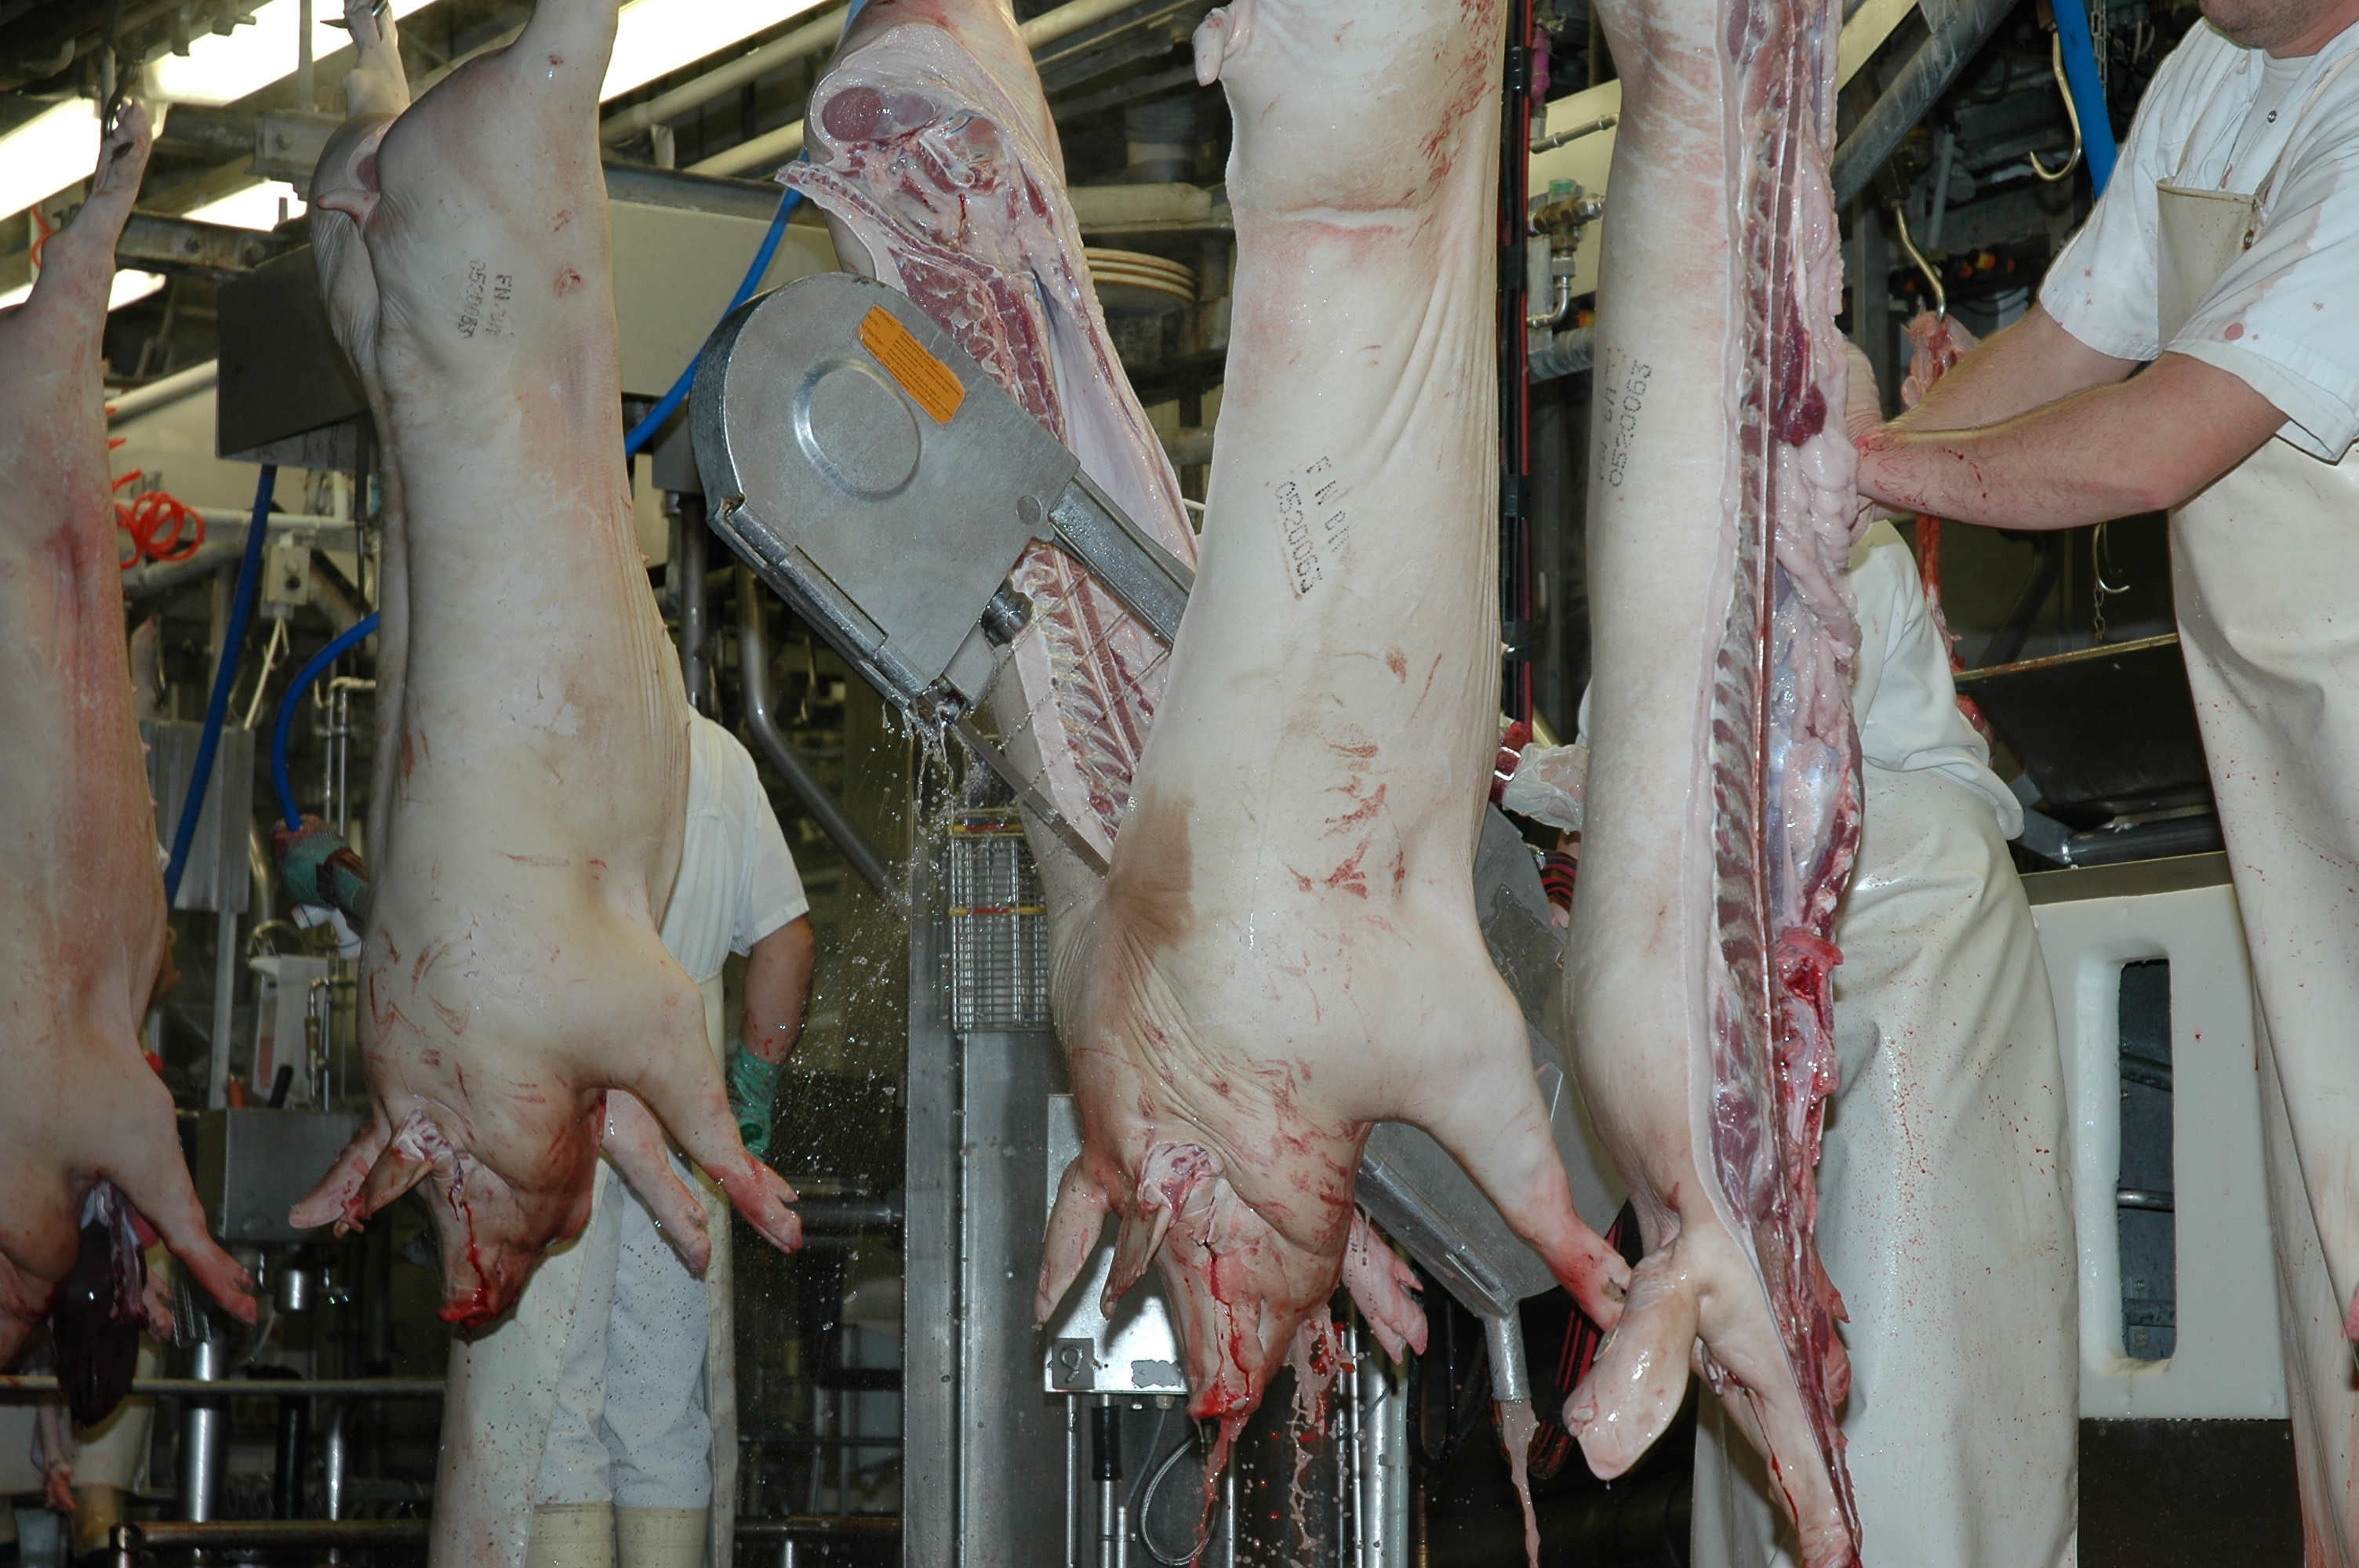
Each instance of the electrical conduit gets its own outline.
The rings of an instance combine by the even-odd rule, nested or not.
[[[175,834],[165,878],[168,910],[176,902],[208,789],[256,589],[277,472],[276,465],[266,464],[261,467],[251,519],[195,765]]]

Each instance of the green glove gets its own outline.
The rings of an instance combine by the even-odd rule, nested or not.
[[[726,1065],[726,1078],[729,1101],[745,1147],[757,1159],[767,1160],[773,1127],[772,1106],[785,1065],[767,1063],[741,1045],[732,1051]]]

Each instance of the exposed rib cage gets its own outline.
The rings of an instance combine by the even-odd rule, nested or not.
[[[1185,562],[1195,554],[1175,478],[1114,353],[1098,305],[1081,265],[1082,238],[1063,192],[1060,157],[1031,127],[1047,121],[1037,81],[999,82],[946,27],[902,25],[862,43],[842,59],[814,96],[810,121],[827,162],[791,165],[779,176],[849,228],[869,253],[876,279],[904,292],[1082,459],[1083,467],[1135,520]],[[1011,580],[1034,601],[1033,618],[1010,652],[1023,713],[1008,712],[1003,683],[998,719],[1015,756],[1037,746],[1041,786],[1069,822],[1106,853],[1129,803],[1133,775],[1163,686],[1165,650],[1147,630],[1060,550],[1037,545],[1021,560]],[[972,26],[998,25],[992,8],[977,6]],[[1038,114],[1027,113],[1017,94],[1031,94]]]
[[[1833,923],[1860,834],[1859,747],[1846,691],[1858,636],[1845,576],[1848,487],[1830,470],[1829,373],[1842,373],[1830,324],[1841,284],[1827,172],[1835,26],[1831,7],[1782,0],[1733,0],[1722,30],[1737,173],[1733,225],[1745,254],[1736,276],[1743,339],[1729,388],[1739,437],[1734,593],[1715,667],[1711,749],[1720,969],[1714,977],[1711,1137],[1713,1169],[1754,1261],[1854,1541],[1858,1530],[1836,1408],[1844,1394],[1840,1357],[1831,1357],[1842,1304],[1814,1249],[1817,1166],[1825,1100],[1839,1087],[1832,1018]]]

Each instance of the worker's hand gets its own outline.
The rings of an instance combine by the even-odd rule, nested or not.
[[[288,830],[283,823],[274,824],[271,834],[272,852],[292,903],[334,909],[343,914],[355,932],[365,927],[370,902],[370,879],[365,864],[342,836],[315,816],[306,814],[299,830]]]
[[[1872,363],[1857,343],[1845,339],[1847,371],[1845,410],[1846,435],[1855,442],[1884,423],[1881,395]]]
[[[745,1150],[757,1159],[767,1161],[773,1128],[773,1105],[785,1064],[767,1062],[740,1045],[730,1054],[726,1075],[729,1101]]]
[[[1847,368],[1845,408],[1845,429],[1854,445],[1885,425],[1880,393],[1872,364],[1855,342],[1845,340]],[[1891,514],[1890,509],[1863,494],[1856,504],[1849,539],[1855,546],[1875,521]]]
[[[1909,373],[1899,394],[1905,408],[1914,409],[1939,378],[1980,345],[1978,339],[1953,318],[1922,310],[1905,329],[1913,347]]]

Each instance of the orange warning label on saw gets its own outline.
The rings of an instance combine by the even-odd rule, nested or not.
[[[948,424],[962,403],[965,390],[955,372],[927,350],[899,320],[879,305],[868,310],[858,330],[861,341],[902,388],[939,424]]]

